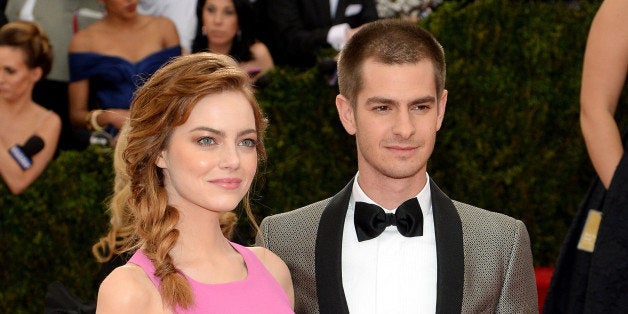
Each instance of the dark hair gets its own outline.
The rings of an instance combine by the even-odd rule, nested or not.
[[[47,35],[37,23],[28,21],[15,21],[4,25],[0,29],[0,46],[8,46],[18,48],[24,52],[26,56],[25,62],[29,68],[33,69],[39,66],[42,70],[42,78],[46,77],[51,70],[53,57],[52,48]]]
[[[241,34],[234,38],[232,46],[229,52],[229,55],[239,62],[248,61],[252,59],[250,48],[256,41],[254,27],[256,18],[251,4],[249,0],[230,0],[233,2],[238,19],[239,33]],[[199,0],[197,3],[196,16],[197,14],[197,26],[196,35],[192,45],[192,52],[194,53],[204,51],[208,51],[208,46],[209,44],[206,35],[202,35],[203,18],[202,20],[203,8],[207,0]]]
[[[446,68],[444,51],[442,47],[432,34],[412,22],[396,19],[383,19],[367,24],[355,34],[351,38],[341,52],[338,64],[338,80],[340,93],[353,103],[361,87],[363,81],[362,74],[362,66],[368,58],[384,64],[412,64],[426,59],[433,62],[437,96],[441,95],[445,85]]]

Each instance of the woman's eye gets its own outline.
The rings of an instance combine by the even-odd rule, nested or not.
[[[253,139],[246,139],[242,141],[240,145],[242,146],[249,147],[255,147],[257,145],[257,141]]]
[[[203,137],[197,140],[197,141],[200,145],[207,146],[215,144],[215,139],[211,137]]]

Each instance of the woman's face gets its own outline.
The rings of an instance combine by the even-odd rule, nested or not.
[[[233,41],[239,28],[237,13],[234,4],[232,0],[206,0],[203,9],[202,17],[203,23],[203,29],[206,31],[208,40],[210,46],[215,45],[230,45]]]
[[[0,98],[9,103],[16,101],[27,95],[27,97],[31,97],[32,90],[34,85],[41,77],[42,72],[40,67],[32,69],[28,67],[25,60],[26,56],[24,52],[19,48],[8,46],[0,46]]]
[[[187,121],[174,129],[166,149],[161,153],[156,164],[164,171],[164,184],[168,197],[168,203],[180,210],[208,210],[218,212],[230,211],[235,208],[248,191],[257,170],[257,137],[255,120],[253,110],[246,97],[241,92],[229,91],[221,93],[205,96],[194,107]]]
[[[133,17],[137,14],[137,10],[138,0],[102,0],[108,15],[114,15],[120,17],[126,18]]]

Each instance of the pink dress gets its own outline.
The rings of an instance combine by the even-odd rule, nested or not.
[[[231,244],[242,256],[246,265],[248,273],[246,278],[242,280],[220,284],[207,284],[199,282],[185,275],[193,291],[195,304],[189,309],[177,308],[176,313],[294,313],[291,308],[289,299],[284,290],[263,265],[254,253],[247,248],[232,242]],[[157,288],[160,284],[160,279],[154,275],[155,268],[152,263],[140,249],[132,257],[128,262],[138,265],[145,271]]]

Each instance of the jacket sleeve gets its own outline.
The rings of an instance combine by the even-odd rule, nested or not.
[[[522,221],[517,220],[513,244],[508,262],[503,286],[497,306],[497,313],[538,313],[538,299],[535,276],[533,267],[529,236],[526,228]]]

